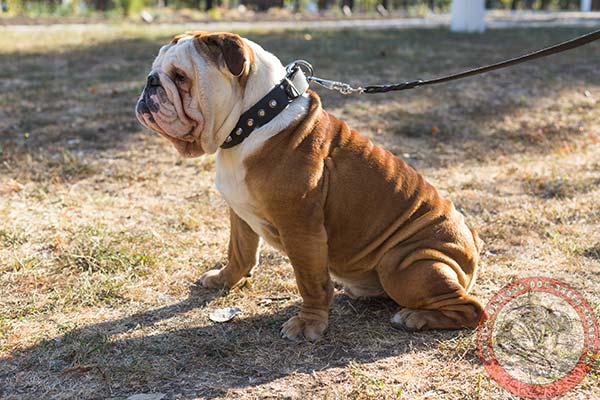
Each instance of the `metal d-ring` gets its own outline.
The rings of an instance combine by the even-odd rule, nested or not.
[[[305,71],[302,72],[304,72],[307,79],[311,78],[314,74],[314,70],[311,64],[308,62],[304,60],[295,60],[287,65],[286,68],[286,72],[288,76],[292,75],[295,70],[295,68],[299,68],[304,67]]]

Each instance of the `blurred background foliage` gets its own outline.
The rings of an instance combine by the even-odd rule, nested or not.
[[[0,0],[0,16],[24,16],[35,17],[52,16],[56,17],[77,16],[94,16],[92,15],[138,17],[142,11],[146,10],[146,16],[159,15],[173,11],[187,13],[191,19],[195,12],[203,12],[206,17],[217,19],[231,16],[231,11],[242,14],[248,11],[265,11],[270,10],[275,13],[279,11],[313,13],[321,13],[325,12],[349,16],[352,12],[367,13],[378,13],[384,15],[391,13],[413,16],[423,15],[432,12],[447,12],[450,8],[451,0]],[[579,10],[581,5],[581,0],[486,0],[486,8],[491,9],[518,10]],[[600,10],[600,0],[592,0],[593,10]]]

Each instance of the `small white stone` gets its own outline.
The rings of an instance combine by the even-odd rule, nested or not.
[[[235,134],[238,136],[242,134],[243,132],[242,128],[238,128],[237,130],[236,128]]]
[[[264,117],[265,115],[265,111],[263,109],[259,109],[257,114],[258,114],[259,117]]]
[[[247,124],[250,128],[251,127],[254,125],[254,120],[250,118],[250,119],[247,120]]]
[[[273,99],[269,101],[269,107],[274,108],[277,106],[277,101]]]
[[[232,141],[232,137],[230,136],[228,136],[226,140],[227,144],[228,143]]]

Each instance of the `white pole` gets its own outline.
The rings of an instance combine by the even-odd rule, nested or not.
[[[591,11],[592,1],[593,0],[582,0],[581,3],[581,11],[582,11],[586,12]]]
[[[451,23],[451,30],[457,32],[483,32],[485,29],[485,22],[484,18],[485,14],[485,7],[484,0],[453,0],[451,7],[452,20]]]

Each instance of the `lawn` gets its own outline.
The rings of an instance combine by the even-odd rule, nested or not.
[[[206,291],[195,284],[203,272],[226,262],[228,230],[227,206],[214,187],[215,158],[181,159],[166,141],[140,127],[132,111],[157,48],[180,30],[167,28],[113,26],[108,29],[54,29],[24,32],[0,27],[0,399],[124,398],[135,393],[163,392],[170,399],[207,398],[252,399],[264,398],[343,399],[514,399],[488,376],[478,357],[474,331],[409,333],[394,330],[388,323],[397,306],[385,300],[357,301],[336,293],[328,331],[318,343],[292,343],[279,337],[279,326],[297,311],[300,301],[288,259],[268,246],[262,248],[260,265],[246,285],[228,292]],[[600,42],[567,54],[460,82],[395,94],[344,97],[319,89],[325,108],[418,169],[458,206],[486,243],[474,294],[486,302],[502,287],[518,277],[545,276],[558,278],[577,288],[600,314]],[[585,30],[574,28],[492,30],[480,35],[450,34],[445,29],[241,32],[287,62],[297,58],[311,60],[319,76],[359,83],[378,83],[431,77],[498,60],[582,34]],[[598,365],[565,399],[600,399],[600,369]],[[209,312],[223,306],[238,306],[243,312],[230,323],[216,324],[208,319]]]

